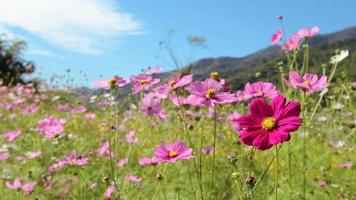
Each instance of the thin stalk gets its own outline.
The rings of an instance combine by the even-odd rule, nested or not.
[[[213,149],[214,147],[212,162],[212,169],[211,178],[210,195],[210,200],[212,199],[213,192],[214,186],[214,181],[215,167],[215,163],[216,149],[216,145],[217,125],[216,121],[217,119],[217,115],[216,104],[214,107],[214,121],[213,138]]]

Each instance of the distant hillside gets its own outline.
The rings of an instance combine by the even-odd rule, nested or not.
[[[278,69],[276,63],[282,61],[286,64],[286,58],[279,46],[272,46],[256,52],[242,58],[228,57],[208,58],[202,59],[192,64],[192,70],[196,79],[203,79],[209,76],[210,72],[215,71],[219,72],[221,76],[227,80],[231,85],[233,89],[242,88],[244,84],[248,81],[266,80],[274,82],[278,81],[277,73]],[[310,71],[321,73],[321,64],[327,64],[327,70],[330,69],[329,59],[334,53],[334,49],[349,49],[351,55],[338,67],[343,67],[348,73],[348,79],[356,81],[356,27],[352,27],[344,30],[329,34],[319,35],[313,38],[309,41],[311,53],[310,58]],[[164,78],[173,72],[169,72],[159,75]],[[261,74],[257,79],[256,77],[256,72],[260,72]]]

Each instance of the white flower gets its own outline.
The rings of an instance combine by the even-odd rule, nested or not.
[[[345,107],[344,106],[344,105],[338,102],[336,103],[331,107],[336,110],[340,110]]]
[[[340,62],[345,59],[345,58],[349,56],[349,52],[346,48],[346,50],[341,50],[341,52],[340,53],[336,55],[331,57],[330,62],[331,64],[335,64]]]
[[[54,102],[60,99],[60,96],[58,95],[52,98],[53,103]]]

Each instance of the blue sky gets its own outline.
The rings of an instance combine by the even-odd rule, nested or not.
[[[202,0],[69,0],[56,1],[35,0],[4,0],[0,9],[0,31],[7,33],[11,37],[20,37],[27,41],[28,45],[25,57],[34,61],[41,68],[37,70],[42,73],[42,77],[48,78],[52,73],[65,74],[65,68],[71,68],[71,77],[75,80],[75,84],[89,86],[91,82],[97,79],[108,78],[116,74],[126,77],[138,73],[144,68],[158,66],[162,66],[165,71],[175,68],[166,51],[159,47],[159,42],[168,38],[168,31],[173,29],[175,32],[171,39],[179,59],[186,63],[191,49],[186,43],[186,37],[190,35],[203,35],[207,40],[207,44],[209,48],[200,50],[195,58],[226,56],[240,57],[254,52],[269,45],[271,35],[280,25],[275,16],[283,15],[286,29],[288,34],[301,28],[319,25],[322,34],[332,32],[356,25],[355,0],[305,0],[293,1],[271,0],[226,0],[222,1]],[[80,74],[81,71],[87,75],[88,81]],[[14,8],[19,11],[13,13]]]

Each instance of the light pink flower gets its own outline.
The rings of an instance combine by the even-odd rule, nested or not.
[[[86,113],[84,116],[84,118],[88,120],[92,120],[96,118],[96,115],[93,113]]]
[[[6,151],[5,152],[1,152],[0,155],[0,160],[7,160],[10,156],[10,152]]]
[[[114,77],[108,80],[100,80],[93,82],[93,86],[99,87],[100,88],[104,90],[110,90],[113,86],[113,88],[117,87],[118,88],[124,87],[126,85],[130,83],[130,80],[126,80],[121,77],[120,77],[116,75]]]
[[[109,157],[110,155],[110,144],[108,140],[104,140],[102,146],[98,151],[98,155],[102,157],[106,157],[105,156]],[[111,156],[113,156],[114,155],[112,151]]]
[[[177,161],[178,160],[187,160],[193,158],[192,149],[187,147],[184,143],[178,141],[174,143],[166,145],[162,142],[161,145],[155,149],[155,154],[153,158],[152,158],[154,162],[160,163],[169,162],[173,163]]]
[[[296,131],[303,122],[299,116],[301,111],[299,102],[287,102],[285,96],[280,95],[272,99],[271,103],[267,104],[263,98],[253,99],[249,106],[250,114],[244,115],[238,118],[238,122],[242,130],[240,133],[240,140],[247,145],[256,147],[257,149],[264,150],[271,148],[274,145],[285,142],[290,140],[290,132]]]
[[[27,195],[31,194],[34,188],[37,183],[36,181],[33,181],[23,184],[21,188],[25,195]]]
[[[289,73],[289,84],[295,89],[301,89],[305,90],[308,94],[312,94],[312,93],[324,90],[326,87],[327,89],[327,77],[324,75],[320,77],[320,79],[317,78],[319,77],[315,74],[306,73],[303,77],[299,77],[301,76],[295,71]]]
[[[131,183],[135,183],[136,184],[141,182],[142,180],[143,179],[132,175],[127,175],[129,176],[125,176],[125,180],[129,181]]]
[[[306,28],[304,28],[300,29],[298,32],[299,37],[302,38],[309,38],[315,36],[319,31],[320,30],[318,26],[315,26],[310,29]]]
[[[283,33],[282,35],[282,29],[278,29],[272,36],[271,39],[271,43],[274,45],[278,43],[282,38]]]
[[[119,160],[116,165],[117,165],[118,168],[121,168],[125,166],[128,162],[128,158],[124,158],[124,159]]]
[[[191,74],[187,75],[181,76],[174,76],[170,77],[168,83],[164,84],[157,92],[161,93],[162,94],[167,94],[172,90],[182,87],[183,87],[191,83],[193,79],[193,75]]]
[[[293,33],[290,40],[289,40],[285,43],[282,45],[282,50],[284,50],[286,52],[291,52],[297,50],[300,46],[300,38],[298,34],[294,33]]]
[[[71,165],[82,166],[88,164],[89,159],[87,158],[89,157],[81,156],[82,155],[77,156],[76,152],[74,151],[71,152],[66,155],[66,156],[61,159],[61,163],[62,162],[67,165]]]
[[[135,143],[139,142],[138,141],[138,140],[135,136],[135,130],[131,130],[125,137],[126,137],[126,142],[130,144]]]
[[[2,134],[2,135],[6,140],[7,142],[11,142],[15,140],[16,138],[20,136],[22,132],[19,130],[15,130],[17,131],[9,131]]]
[[[140,76],[131,76],[130,79],[133,84],[133,85],[132,89],[135,94],[145,90],[149,90],[152,86],[160,82],[160,80],[159,79],[155,79],[150,76],[143,74],[138,75]]]
[[[19,178],[16,178],[13,183],[12,183],[8,181],[5,182],[5,184],[6,188],[10,189],[14,189],[15,190],[21,188],[22,184]]]
[[[58,119],[58,118],[54,116],[50,116],[41,120],[37,125],[37,131],[39,132],[48,139],[51,139],[63,133],[66,121],[65,119]]]
[[[159,114],[160,112],[161,107],[161,103],[159,99],[154,97],[151,93],[146,95],[145,95],[143,99],[142,98],[141,107],[141,111],[146,114],[150,116]]]
[[[239,131],[241,131],[241,127],[240,126],[238,122],[237,124],[237,119],[241,116],[238,112],[234,112],[228,116],[227,119],[228,123],[232,126],[234,130],[238,132]]]
[[[107,199],[111,199],[112,195],[114,192],[115,191],[115,187],[111,185],[106,189],[106,190],[104,194],[104,198]]]
[[[353,164],[352,163],[351,161],[348,162],[339,163],[338,167],[339,166],[341,168],[351,168]]]
[[[214,146],[210,146],[206,147],[202,147],[202,150],[201,148],[202,153],[212,155],[215,149]]]
[[[271,83],[267,82],[263,82],[259,81],[251,84],[248,82],[245,86],[244,91],[244,95],[245,99],[248,99],[256,97],[267,97],[272,99],[278,95],[278,93],[276,89],[276,86]]]
[[[37,150],[39,151],[29,152],[27,154],[27,158],[29,159],[33,159],[41,156],[42,155],[42,151],[41,150]]]
[[[33,113],[36,113],[38,111],[38,107],[37,105],[33,103],[34,104],[31,104],[25,107],[21,110],[21,113],[24,115],[29,115]]]
[[[236,99],[233,94],[232,94],[228,92],[219,92],[222,88],[221,84],[218,82],[214,80],[209,78],[204,81],[198,81],[191,84],[187,89],[191,94],[187,99],[187,101],[191,103],[191,105],[200,106],[213,106],[216,104],[223,104],[232,103],[236,101]]]
[[[138,159],[138,163],[141,165],[155,165],[158,163],[156,162],[155,162],[153,158],[147,157],[142,157]]]
[[[155,67],[157,68],[148,69],[142,72],[142,74],[149,75],[157,74],[161,72],[161,68],[159,67]]]

